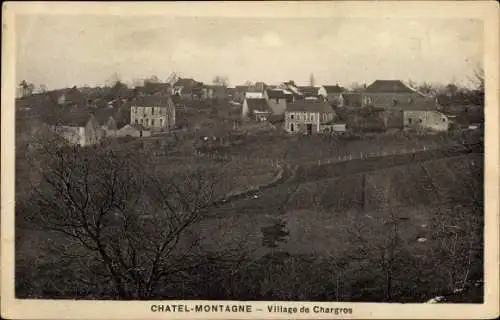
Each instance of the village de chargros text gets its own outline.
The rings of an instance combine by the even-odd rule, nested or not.
[[[217,312],[221,313],[225,312],[230,313],[250,313],[255,311],[259,312],[280,313],[287,313],[291,314],[298,313],[326,313],[338,315],[341,314],[352,314],[352,308],[337,308],[321,306],[316,306],[308,307],[310,306],[295,307],[276,305],[269,305],[263,309],[255,308],[254,310],[252,305],[226,305],[208,304],[188,305],[176,304],[172,305],[164,304],[152,304],[150,310],[154,312]]]

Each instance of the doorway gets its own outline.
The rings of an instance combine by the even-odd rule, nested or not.
[[[312,133],[312,124],[306,124],[306,131],[307,135],[311,135]]]

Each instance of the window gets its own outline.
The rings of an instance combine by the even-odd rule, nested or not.
[[[163,127],[163,119],[160,119],[160,127]]]
[[[280,103],[279,102],[279,98],[276,98],[276,104]]]
[[[140,119],[140,124],[143,125],[144,121],[144,119]]]
[[[314,121],[314,115],[312,113],[311,117],[311,121]]]
[[[135,119],[135,124],[138,124],[139,123],[138,119]]]
[[[151,114],[154,115],[155,108],[153,106],[151,109]]]
[[[419,123],[422,123],[424,121],[421,119],[419,119]]]
[[[445,122],[446,122],[446,118],[443,118],[442,121]]]
[[[413,101],[413,97],[411,97],[408,99],[408,103],[411,104],[412,104],[414,100]]]
[[[290,116],[290,119],[294,119],[294,115],[292,113]]]
[[[151,126],[154,127],[155,125],[155,119],[152,119],[151,122]]]
[[[394,106],[398,104],[398,100],[394,98],[393,99],[393,104]]]
[[[408,123],[411,124],[412,123],[412,119],[410,118],[408,118]]]
[[[290,131],[293,132],[294,132],[294,124],[290,124]]]
[[[146,126],[149,126],[149,119],[147,119],[145,120]]]

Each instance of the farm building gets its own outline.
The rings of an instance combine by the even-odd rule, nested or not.
[[[414,89],[409,87],[399,80],[376,80],[361,93],[362,103],[362,107],[371,107],[388,109],[391,108],[401,108],[402,105],[410,106],[425,98],[425,96]]]
[[[105,136],[105,132],[95,117],[91,113],[84,116],[73,114],[68,115],[57,119],[55,123],[51,123],[51,129],[58,135],[65,139],[68,143],[72,145],[87,146],[99,143]]]
[[[279,115],[283,115],[285,112],[287,101],[292,99],[292,95],[286,95],[284,90],[276,89],[269,89],[265,91],[265,98],[267,101],[269,106],[272,110],[274,114]]]
[[[151,136],[151,131],[147,129],[143,126],[139,124],[128,124],[118,130],[117,131],[116,136],[119,137],[139,137],[137,138],[147,137]]]
[[[250,118],[257,121],[266,121],[269,116],[273,114],[273,111],[268,104],[266,99],[262,98],[263,99],[245,99],[243,103],[242,110],[242,119],[246,119]]]
[[[308,134],[308,135],[321,132],[321,124],[327,123],[333,120],[335,116],[334,110],[325,102],[312,102],[298,101],[293,103],[288,104],[285,114],[285,130],[290,133]]]

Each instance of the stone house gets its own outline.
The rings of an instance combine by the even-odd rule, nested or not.
[[[267,100],[263,98],[257,99],[245,99],[242,106],[242,119],[251,119],[259,122],[268,120],[269,116],[273,114],[273,111],[268,104]]]
[[[51,124],[51,130],[58,135],[67,141],[70,145],[78,145],[83,147],[96,144],[102,141],[105,137],[105,132],[93,114],[86,114],[88,115],[83,117],[80,115],[72,115],[62,118]]]
[[[442,132],[443,131],[447,131],[450,123],[448,117],[444,114],[438,111],[434,110],[403,110],[404,126],[406,128],[419,129]]]
[[[397,109],[401,107],[401,105],[406,105],[410,106],[426,98],[424,95],[414,89],[409,87],[399,80],[376,80],[361,93],[362,107],[371,107],[389,109]]]
[[[269,106],[275,115],[284,115],[287,104],[288,103],[293,101],[293,96],[285,94],[285,91],[280,89],[269,89],[264,92],[264,98],[266,99]]]
[[[321,125],[331,122],[335,117],[335,112],[329,104],[325,102],[314,102],[296,101],[296,102],[288,104],[285,113],[285,125],[284,127],[285,131],[294,134],[305,134],[309,135],[319,133],[321,132]]]
[[[154,132],[170,131],[175,127],[176,117],[175,106],[170,96],[143,96],[135,99],[131,102],[130,115],[130,124],[142,125],[144,128],[149,129]]]
[[[338,85],[326,85],[322,87],[325,89],[326,95],[325,100],[329,102],[332,105],[340,107],[344,106],[344,98],[343,94],[347,91],[346,89]]]

